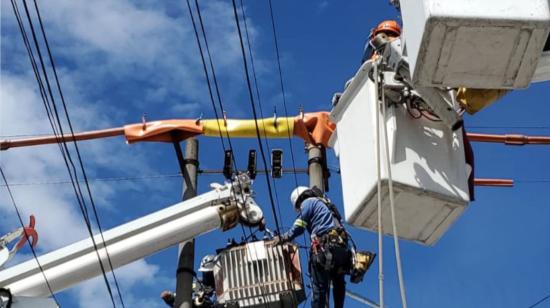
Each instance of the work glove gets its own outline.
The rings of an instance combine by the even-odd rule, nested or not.
[[[276,245],[282,244],[289,241],[288,237],[284,236],[275,236],[273,239],[273,244]]]

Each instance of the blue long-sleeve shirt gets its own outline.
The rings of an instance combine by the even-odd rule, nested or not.
[[[291,228],[282,237],[292,240],[304,233],[305,229],[312,235],[320,236],[335,227],[331,210],[318,198],[312,198],[305,199],[302,203],[300,213]]]

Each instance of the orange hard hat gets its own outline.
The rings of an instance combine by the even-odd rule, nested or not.
[[[394,34],[396,36],[400,36],[401,34],[401,28],[397,21],[393,20],[385,20],[378,24],[376,28],[373,29],[371,33],[371,37],[373,37],[377,35],[377,34],[381,32]]]

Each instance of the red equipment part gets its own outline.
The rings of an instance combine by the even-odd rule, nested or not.
[[[18,250],[22,248],[25,244],[26,243],[28,238],[31,237],[32,239],[31,245],[32,247],[36,247],[38,240],[38,234],[36,230],[34,229],[35,225],[35,219],[34,215],[30,215],[30,222],[28,227],[24,227],[23,229],[23,233],[20,239],[16,245],[15,244],[15,249]]]

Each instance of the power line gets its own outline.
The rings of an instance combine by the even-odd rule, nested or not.
[[[254,84],[255,86],[257,100],[261,118],[263,119],[264,117],[259,86],[257,78],[252,50],[251,42],[248,30],[247,22],[243,2],[245,0],[241,0],[240,4],[241,12],[243,17],[243,21],[247,43],[248,50],[250,58]],[[278,193],[277,186],[275,180],[272,178],[270,179],[273,184],[276,205],[279,217],[282,217],[280,206]],[[263,138],[267,149],[269,153],[270,147],[265,128],[265,123],[264,126],[264,134]],[[294,174],[295,178],[297,176]]]
[[[44,279],[48,289],[57,306],[60,307],[60,305],[57,299],[52,290],[52,288],[44,272],[44,270],[38,259],[37,255],[33,246],[28,236],[25,235],[26,239],[34,258],[35,259]],[[17,215],[20,225],[24,230],[25,226],[21,214],[17,205],[9,184],[3,170],[0,165],[0,173],[11,200],[13,206]]]
[[[225,143],[223,138],[222,131],[214,97],[212,87],[204,53],[200,40],[199,33],[192,10],[191,5],[189,0],[186,0],[187,6],[194,30],[196,41],[198,46],[202,64],[207,84],[212,107],[215,115],[223,150],[226,151]],[[223,104],[221,98],[214,67],[204,27],[202,20],[202,16],[200,12],[200,8],[197,1],[195,1],[196,10],[198,15],[206,50],[209,58],[210,67],[212,71],[213,79],[216,90],[218,100],[218,104],[222,113],[224,112]],[[226,129],[226,136],[231,152],[234,153],[231,141],[229,134]],[[235,159],[232,156],[232,162],[236,170],[238,169]],[[244,237],[246,238],[245,229],[241,223],[241,229]],[[237,176],[237,180],[240,186],[240,178]],[[250,226],[249,228],[250,233],[252,233]]]
[[[73,181],[78,178],[78,174],[73,162],[64,137],[58,138],[58,132],[63,136],[63,127],[57,109],[53,93],[46,70],[46,66],[42,56],[40,47],[26,1],[24,0],[23,3],[37,54],[40,61],[42,71],[50,99],[49,101],[34,57],[19,12],[16,2],[12,0],[12,6],[16,15],[22,34],[40,90],[42,99],[54,134],[58,139],[60,149],[71,180],[73,183],[73,187],[77,200],[95,249],[109,295],[114,307],[116,307],[113,295],[94,239],[83,195],[79,184]],[[59,93],[62,99],[66,117],[71,129],[71,133],[74,135],[65,103],[62,93],[50,48],[47,39],[38,7],[35,0],[35,7],[43,37],[57,84]],[[83,167],[81,158],[79,154],[79,158],[81,169]],[[96,211],[94,210],[98,223],[98,227],[100,227]],[[55,116],[56,122],[52,118],[52,112]],[[121,295],[119,292],[122,305],[124,306]],[[75,141],[75,146],[78,152],[77,146]],[[116,279],[113,271],[113,277]],[[82,169],[83,174],[86,172]],[[108,257],[108,252],[106,251]]]
[[[269,8],[275,48],[280,85],[283,101],[283,105],[284,109],[287,127],[289,127],[289,116],[286,101],[286,95],[282,70],[278,40],[275,19],[272,2],[273,1],[269,0]],[[290,131],[288,131],[287,137],[291,155],[292,166],[294,170],[294,174],[295,190],[299,185],[297,176],[295,159]],[[310,263],[309,256],[309,247],[307,238],[304,232],[303,238],[304,245],[308,251],[307,250],[306,256],[308,264]],[[300,209],[300,217],[302,214],[301,207]],[[303,306],[304,307],[307,302],[307,298]]]
[[[209,47],[205,29],[198,0],[195,0],[195,4],[198,17],[207,53],[215,87],[219,105],[219,108],[223,111],[225,110],[223,106],[218,83],[212,58]],[[267,308],[267,301],[265,295],[265,288],[263,284],[260,284],[261,295],[264,299],[264,304]],[[231,139],[227,130],[226,131],[226,136],[231,152],[234,153],[232,144]],[[238,169],[234,155],[231,156],[235,170],[239,170]],[[244,227],[241,225],[244,238],[247,238]],[[242,185],[239,177],[237,177],[238,185]],[[251,238],[253,234],[251,227],[249,228]],[[247,212],[249,211],[245,206],[244,210]],[[219,120],[217,120],[218,124],[219,126]],[[248,212],[245,214],[248,216]],[[276,219],[276,215],[274,212],[275,217]],[[267,172],[266,175],[267,178]]]
[[[287,126],[289,126],[288,111],[287,109],[286,98],[283,75],[281,65],[279,48],[277,34],[276,30],[275,19],[273,9],[272,2],[273,1],[269,0],[269,5],[271,20],[272,27],[277,60],[280,84],[283,99],[283,103],[285,115],[287,123]],[[295,170],[296,167],[294,153],[292,143],[290,131],[288,131],[288,137],[289,145],[291,153],[292,165]],[[295,179],[295,187],[298,187],[298,180],[295,172],[294,181]]]
[[[68,110],[58,76],[56,66],[46,34],[39,8],[36,0],[33,0],[41,31],[47,51],[50,62],[59,94],[70,131],[73,138],[73,142],[77,155],[78,160],[90,202],[104,247],[115,285],[122,307],[125,307],[120,288],[110,256],[106,245],[98,213],[85,170],[82,157],[77,143],[74,139],[74,132]]]
[[[202,32],[203,39],[205,43],[205,47],[207,52],[210,66],[212,73],[214,83],[218,100],[219,107],[223,113],[224,109],[223,104],[220,93],[214,66],[211,53],[208,45],[208,41],[202,18],[201,12],[198,0],[195,0],[195,4],[199,22]],[[187,3],[192,20],[197,40],[197,43],[200,47],[200,41],[195,23],[190,5],[189,0],[187,0]],[[203,53],[202,48],[198,47],[201,53],[201,57],[206,77],[209,81],[208,73]],[[231,139],[227,130],[226,131],[226,135],[231,152],[234,153],[232,144]],[[267,305],[267,301],[265,297],[263,284],[261,284],[261,293],[264,298],[264,305],[268,306]],[[232,155],[232,162],[236,171],[238,169],[234,155]],[[243,234],[244,238],[247,238],[244,228],[241,223],[241,227]],[[220,139],[221,137],[221,133],[220,122],[217,117],[218,128],[220,129]],[[249,226],[250,236],[253,234],[252,230]],[[241,185],[239,176],[238,178],[237,176],[238,184]],[[212,105],[214,105],[213,97],[211,94]],[[275,212],[274,214],[276,221],[278,220]],[[248,210],[245,206],[245,211],[249,211]]]
[[[127,181],[150,180],[164,179],[175,178],[181,178],[182,174],[180,173],[168,173],[164,174],[158,174],[134,176],[91,178],[87,179],[91,182],[97,181],[100,182],[120,182]],[[73,182],[67,180],[57,179],[46,179],[38,181],[30,182],[25,182],[11,183],[10,187],[23,186],[57,185],[70,184]],[[214,175],[223,174],[223,170],[215,169],[203,169],[197,171],[198,174],[205,175]],[[303,174],[307,174],[307,169],[303,168],[299,168],[294,171],[293,169],[283,169],[283,173],[291,173],[295,172]],[[257,173],[266,173],[265,170],[258,170]],[[269,173],[268,169],[267,173]]]
[[[550,294],[546,296],[541,299],[532,305],[527,308],[533,308],[537,306],[542,303],[548,299],[550,299]]]
[[[236,4],[235,0],[232,0],[233,10],[239,38],[240,44],[244,67],[244,70],[247,83],[247,87],[248,91],[254,119],[255,123],[256,135],[258,142],[264,168],[267,172],[267,163],[263,146],[259,130],[258,119],[256,108],[254,101],[254,97],[252,89],[251,84],[245,50],[243,40]],[[269,196],[272,210],[274,217],[277,231],[280,235],[280,226],[275,207],[271,185],[268,175],[266,173],[266,183],[268,187]]]
[[[215,101],[210,80],[202,46],[200,42],[200,39],[191,6],[190,1],[186,0],[187,5],[189,14],[192,22],[193,27],[198,48],[199,48],[199,53],[201,57],[203,70],[204,72],[208,90],[212,108],[215,116],[219,131],[219,136],[221,141],[222,147],[225,152],[226,148],[222,133],[221,127],[219,121],[219,117],[217,109],[215,103]]]

